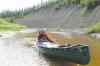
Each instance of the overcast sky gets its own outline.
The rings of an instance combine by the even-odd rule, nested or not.
[[[31,6],[36,5],[41,3],[41,0],[0,0],[0,12],[4,10],[16,10],[17,9],[18,10],[20,8],[26,8]],[[48,0],[42,0],[44,2]]]

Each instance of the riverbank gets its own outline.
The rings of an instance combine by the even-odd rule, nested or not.
[[[25,25],[15,24],[17,23],[12,23],[8,21],[5,19],[0,18],[0,32],[5,32],[9,31],[7,32],[12,31],[18,31],[22,29],[25,29],[27,27]]]

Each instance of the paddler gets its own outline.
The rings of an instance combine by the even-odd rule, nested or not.
[[[40,30],[42,31],[39,31],[38,36],[38,42],[48,42],[55,43],[50,37],[49,38],[47,34],[44,30]]]

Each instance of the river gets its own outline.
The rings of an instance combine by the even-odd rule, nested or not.
[[[11,38],[0,38],[0,65],[3,66],[45,66],[46,65],[47,66],[47,64],[45,60],[41,57],[40,57],[38,53],[34,48],[34,50],[31,48],[26,47],[21,44],[23,42],[16,40],[15,39],[10,37]]]
[[[51,61],[47,60],[43,57],[40,55],[39,54],[37,49],[36,48],[28,47],[27,47],[22,44],[26,42],[21,38],[21,39],[17,37],[16,39],[16,36],[12,36],[10,37],[3,37],[5,38],[0,37],[0,65],[3,66],[76,66],[76,64],[74,64],[70,62],[70,63],[66,61],[59,61],[61,60],[55,61]]]

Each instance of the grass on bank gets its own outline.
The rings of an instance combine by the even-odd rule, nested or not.
[[[26,28],[26,26],[14,23],[12,23],[4,19],[1,19],[0,17],[0,31],[16,31]]]
[[[86,31],[88,32],[86,33],[96,33],[100,32],[100,21],[99,21],[94,24],[90,26],[89,27]]]

